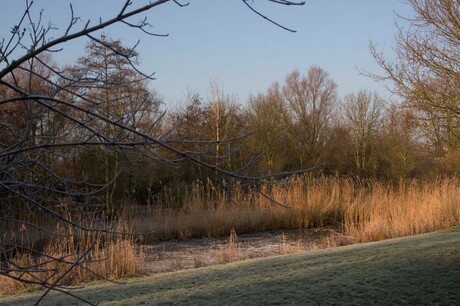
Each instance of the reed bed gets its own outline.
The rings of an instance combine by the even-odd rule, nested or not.
[[[30,247],[32,251],[19,252],[7,262],[0,262],[3,266],[12,270],[8,277],[0,275],[0,292],[13,292],[19,290],[29,290],[40,286],[40,283],[56,284],[58,286],[70,286],[95,280],[106,279],[111,280],[144,275],[144,257],[141,249],[132,235],[127,234],[123,235],[96,231],[86,231],[69,227],[58,226],[56,232],[62,234],[57,237],[52,237],[43,242],[43,247],[34,247],[32,242]]]
[[[163,196],[151,205],[139,205],[127,202],[118,218],[120,231],[137,235],[122,235],[97,232],[78,232],[68,227],[66,238],[59,237],[49,240],[44,247],[45,253],[62,260],[58,261],[26,252],[15,256],[14,263],[16,267],[40,267],[44,272],[26,274],[18,272],[12,272],[15,277],[35,281],[39,280],[55,281],[69,266],[68,262],[76,262],[84,250],[91,249],[79,266],[75,266],[59,283],[67,286],[100,278],[116,279],[143,274],[144,258],[139,243],[148,244],[161,240],[224,236],[261,231],[302,229],[320,227],[330,227],[358,241],[365,242],[418,234],[460,225],[460,180],[452,178],[429,181],[402,181],[397,185],[378,181],[366,181],[330,177],[316,178],[301,176],[281,185],[267,185],[250,188],[238,186],[225,190],[214,186],[211,182],[203,183],[198,182],[185,191],[172,188],[163,192]],[[30,287],[9,278],[0,277],[0,291],[11,291]],[[237,254],[235,238],[224,255],[223,262],[232,261]],[[283,253],[291,253],[289,249],[283,249]]]
[[[133,227],[134,232],[143,233],[146,241],[164,240],[182,238],[225,236],[233,229],[239,234],[252,232],[283,229],[300,229],[318,227],[332,227],[361,241],[371,241],[423,233],[443,228],[460,225],[460,179],[440,179],[432,181],[402,181],[397,185],[384,182],[325,177],[321,178],[299,177],[282,185],[264,186],[249,190],[238,187],[228,190],[222,190],[209,183],[197,183],[183,194],[180,203],[162,200],[158,205],[146,206],[127,205],[122,218]],[[169,199],[175,198],[171,189]]]

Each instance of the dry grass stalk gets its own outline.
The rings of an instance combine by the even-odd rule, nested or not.
[[[371,188],[371,192],[366,195],[363,200],[355,204],[354,213],[348,214],[345,223],[347,231],[350,235],[357,237],[362,241],[371,241],[402,236],[418,234],[452,226],[460,225],[460,185],[458,180],[446,179],[428,183],[402,183],[396,188],[386,188],[380,184],[374,184]]]
[[[349,179],[327,178],[313,179],[306,177],[300,177],[280,186],[263,186],[262,191],[277,201],[288,204],[292,208],[286,209],[275,204],[256,193],[249,191],[233,190],[231,195],[214,187],[210,182],[196,185],[184,195],[181,209],[172,209],[174,203],[165,203],[163,207],[140,207],[130,206],[130,212],[125,213],[125,220],[134,227],[134,232],[153,232],[151,236],[144,239],[164,239],[226,236],[233,228],[240,233],[244,233],[277,229],[297,229],[319,227],[332,227],[341,229],[343,233],[357,238],[361,241],[377,240],[399,236],[416,234],[452,226],[460,225],[460,181],[456,179],[446,179],[428,182],[414,181],[402,182],[396,186],[377,181],[369,182],[362,182]]]
[[[10,272],[11,276],[30,281],[44,281],[53,282],[69,268],[71,263],[77,261],[86,250],[92,248],[81,262],[80,266],[75,266],[58,284],[68,286],[103,278],[116,279],[136,276],[144,274],[144,257],[141,249],[136,244],[132,237],[122,237],[118,235],[102,234],[98,232],[84,232],[71,229],[70,236],[66,238],[61,237],[49,240],[44,247],[43,253],[62,260],[60,261],[50,261],[49,257],[35,256],[31,253],[19,253],[7,263],[8,267],[19,271]],[[29,285],[5,276],[0,276],[0,292],[4,292],[36,288],[38,285]],[[32,267],[33,265],[43,272],[23,273],[17,267]]]
[[[217,253],[219,259],[219,263],[227,263],[237,261],[243,259],[242,253],[240,250],[237,234],[234,228],[232,228],[230,232],[230,234],[228,242],[225,248],[220,249]]]
[[[263,186],[262,191],[277,201],[291,205],[289,209],[280,207],[254,192],[235,189],[231,195],[214,187],[210,182],[196,185],[184,195],[182,206],[178,207],[173,203],[167,203],[162,207],[137,207],[129,204],[122,217],[131,227],[133,232],[153,232],[153,236],[144,236],[146,243],[151,239],[161,239],[222,236],[230,234],[228,246],[224,249],[218,250],[216,255],[220,262],[228,262],[245,258],[239,247],[236,232],[242,233],[278,229],[298,229],[316,227],[334,227],[343,233],[360,241],[371,241],[422,233],[448,227],[460,225],[460,179],[442,179],[430,182],[406,181],[395,186],[380,182],[359,182],[348,179],[327,178],[313,179],[306,177],[300,177],[280,186]],[[109,238],[96,233],[79,234],[75,232],[70,239],[60,239],[46,246],[50,254],[75,260],[79,250],[87,249],[91,241],[98,241],[90,255],[91,259],[83,264],[108,278],[119,278],[141,273],[142,267],[142,256],[131,237],[124,241],[120,236]],[[64,282],[69,284],[83,282],[97,277],[80,268],[72,272]],[[33,263],[49,268],[43,259],[32,257],[29,253],[16,258],[18,266]],[[0,282],[5,290],[13,290],[22,286],[7,279],[7,286],[3,277]],[[285,239],[279,251],[285,254],[296,251],[296,246],[289,246]],[[327,246],[348,244],[347,241],[330,241],[322,243]],[[26,237],[34,235],[20,230],[19,234]],[[41,277],[50,277],[52,273],[42,273]],[[194,266],[202,266],[198,259]],[[322,247],[318,244],[312,248]]]
[[[282,255],[284,255],[296,253],[303,251],[304,249],[302,246],[300,241],[295,241],[297,242],[292,243],[288,240],[285,234],[283,233],[279,247],[279,253]]]

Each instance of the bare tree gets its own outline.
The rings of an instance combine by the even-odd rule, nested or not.
[[[73,94],[69,98],[96,113],[113,121],[120,122],[124,126],[128,126],[151,136],[155,136],[155,132],[159,130],[158,125],[161,114],[159,109],[161,102],[154,91],[149,89],[144,76],[131,67],[131,63],[139,61],[137,53],[123,46],[119,40],[111,40],[103,34],[98,39],[101,43],[91,40],[86,47],[86,55],[79,58],[76,65],[66,68],[65,72],[68,79],[81,80],[73,84],[70,90]],[[112,179],[121,169],[119,152],[103,152],[104,167],[98,170],[105,172],[104,184],[113,183],[105,189],[104,200],[109,210],[113,209],[113,198],[117,185],[117,179]],[[99,128],[112,138],[126,136],[122,128],[113,126],[109,123],[101,122]],[[86,138],[91,137],[91,132],[80,128],[77,136]],[[122,54],[131,54],[129,59],[125,58]]]
[[[432,143],[439,150],[458,150],[460,139],[460,103],[458,98],[460,91],[460,57],[459,53],[460,31],[460,2],[453,0],[406,0],[414,12],[414,17],[408,18],[400,17],[404,20],[403,26],[399,26],[396,38],[396,59],[392,61],[386,60],[382,54],[378,52],[375,45],[371,45],[371,50],[377,62],[384,70],[384,76],[372,75],[378,79],[390,80],[394,86],[394,92],[405,99],[405,106],[410,107],[419,120],[420,126],[427,134]]]
[[[228,142],[225,150],[225,144],[221,144],[221,140],[237,137],[242,131],[235,132],[235,129],[238,129],[238,123],[237,121],[239,109],[236,102],[236,98],[225,94],[223,85],[219,85],[215,79],[210,82],[210,95],[208,98],[208,103],[206,109],[207,122],[209,127],[208,130],[212,130],[212,137],[206,137],[216,141],[215,150],[215,156],[217,160],[224,155],[229,153],[232,149],[228,147]],[[230,155],[226,162],[229,167],[231,163]]]
[[[354,144],[354,152],[353,157],[356,168],[360,174],[370,174],[370,164],[372,156],[372,147],[380,125],[384,107],[384,101],[376,95],[365,91],[361,91],[356,94],[353,93],[348,95],[344,98],[343,110],[344,110],[343,114],[346,125],[350,128]]]
[[[197,153],[197,158],[219,167],[228,171],[236,170],[241,167],[241,146],[245,136],[249,134],[242,119],[240,107],[236,102],[236,98],[225,94],[223,87],[212,81],[210,85],[208,96],[205,100],[199,95],[195,93],[188,93],[185,100],[176,110],[169,113],[170,123],[171,137],[177,140],[182,139],[181,149],[185,151]],[[188,172],[187,179],[197,180],[195,179],[205,180],[213,178],[220,180],[221,174],[219,171],[210,171],[199,165],[190,164],[180,169]]]
[[[286,135],[288,132],[288,126],[289,118],[286,106],[283,101],[278,83],[274,83],[265,95],[261,94],[252,98],[249,103],[248,115],[248,119],[253,136],[248,139],[250,146],[254,148],[255,152],[264,152],[261,158],[260,164],[261,172],[275,173],[284,169],[292,155],[286,151],[287,143]]]
[[[418,140],[417,129],[414,128],[415,122],[411,111],[399,105],[390,105],[387,109],[383,118],[382,127],[378,136],[379,148],[379,155],[383,166],[379,174],[395,181],[412,177],[422,170],[427,174],[434,169],[421,169],[421,161],[426,152],[426,149],[422,142]]]
[[[57,232],[49,231],[39,222],[40,216],[63,223],[66,227],[87,232],[105,232],[111,230],[99,209],[91,204],[91,200],[114,181],[99,185],[89,184],[84,177],[78,179],[67,173],[66,163],[80,148],[97,147],[125,156],[135,154],[147,157],[153,161],[175,167],[186,161],[205,167],[234,179],[245,180],[258,180],[285,176],[293,173],[281,173],[263,177],[250,176],[246,171],[247,167],[231,172],[220,167],[221,163],[208,163],[199,158],[200,152],[182,151],[178,145],[187,140],[172,140],[168,131],[161,135],[153,134],[141,128],[138,121],[128,113],[121,114],[101,108],[102,104],[122,98],[108,93],[102,101],[97,99],[88,88],[100,84],[115,85],[119,80],[105,80],[102,73],[91,75],[80,73],[71,73],[54,65],[48,57],[54,52],[58,52],[67,41],[88,38],[95,49],[103,48],[117,55],[119,61],[138,73],[134,82],[144,82],[152,79],[152,75],[142,73],[137,66],[135,48],[122,48],[98,36],[101,30],[118,24],[137,29],[150,36],[163,36],[149,31],[150,25],[145,18],[134,22],[134,17],[170,2],[182,7],[189,5],[175,0],[157,0],[136,7],[132,0],[126,0],[114,17],[94,23],[76,15],[70,5],[72,16],[62,33],[50,25],[44,25],[41,15],[37,18],[32,15],[33,1],[25,1],[25,10],[20,20],[0,42],[0,125],[0,197],[1,207],[0,228],[4,230],[10,226],[35,228],[50,235],[61,235]],[[1,275],[15,278],[21,281],[38,284],[48,288],[42,298],[51,290],[60,290],[60,280],[73,268],[81,265],[92,246],[85,250],[76,250],[79,259],[70,261],[66,256],[56,257],[10,235],[0,237]],[[68,264],[65,271],[50,271],[58,275],[55,281],[45,278],[36,277],[37,273],[47,272],[40,266],[11,266],[9,260],[14,253],[24,251],[49,258],[48,262],[57,262]],[[282,5],[301,5],[305,3],[283,0],[264,0]],[[242,0],[245,5],[262,17],[281,26],[255,9],[252,2]],[[217,144],[226,140],[219,139],[212,141],[202,141],[202,145]],[[20,272],[19,276],[13,276],[12,272]],[[143,98],[130,95],[132,99]]]
[[[337,99],[336,85],[329,77],[328,73],[320,67],[313,67],[308,70],[307,76],[301,76],[299,72],[295,71],[289,74],[286,78],[285,84],[282,89],[282,96],[293,120],[292,129],[293,138],[299,140],[294,145],[299,153],[300,162],[301,168],[305,163],[318,162],[319,156],[319,147],[324,137],[334,104]]]

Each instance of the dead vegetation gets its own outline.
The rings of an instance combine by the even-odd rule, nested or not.
[[[54,239],[46,245],[46,253],[61,259],[76,262],[82,254],[78,251],[91,249],[89,255],[63,278],[54,280],[67,285],[90,281],[101,276],[111,279],[133,276],[148,272],[154,273],[194,268],[272,255],[280,255],[350,244],[356,242],[372,241],[423,233],[460,225],[460,181],[456,179],[441,179],[429,182],[411,181],[393,185],[375,181],[362,182],[349,179],[300,177],[283,185],[261,187],[264,193],[278,202],[288,204],[291,208],[284,208],[255,192],[235,189],[230,192],[218,189],[211,184],[196,184],[183,198],[181,207],[173,209],[177,203],[165,202],[160,206],[127,206],[120,218],[129,226],[129,232],[145,233],[139,236],[114,235],[110,237],[101,233],[72,234],[67,238]],[[59,266],[52,265],[47,258],[28,253],[17,255],[13,262],[16,268],[23,266],[36,266],[43,270],[25,275],[14,275],[33,282],[50,281],[58,274]],[[12,291],[30,287],[2,276],[2,291]],[[78,242],[73,239],[79,237]]]
[[[1,266],[9,271],[9,277],[0,276],[0,292],[14,292],[19,290],[32,289],[47,283],[52,283],[60,287],[74,285],[99,279],[105,279],[112,280],[143,275],[145,266],[144,255],[134,236],[127,234],[116,234],[116,229],[122,229],[120,225],[114,228],[114,233],[87,231],[70,227],[57,229],[63,235],[39,241],[43,245],[35,248],[36,252],[29,251],[17,252],[14,257],[0,260]],[[33,271],[23,271],[22,267],[33,267]],[[71,269],[67,266],[73,262]],[[34,246],[34,241],[29,243]]]
[[[149,234],[143,235],[144,240],[151,243],[165,240],[228,236],[233,228],[238,234],[278,230],[291,230],[328,227],[336,228],[348,236],[352,236],[361,241],[370,241],[418,234],[448,227],[460,225],[460,181],[456,179],[442,179],[431,181],[402,181],[396,185],[379,181],[357,181],[352,179],[299,177],[285,184],[261,187],[262,192],[275,201],[289,205],[289,208],[282,207],[258,193],[237,188],[228,191],[218,189],[210,183],[204,184],[198,183],[184,194],[179,209],[177,202],[163,201],[158,205],[137,207],[133,205],[127,205],[122,218],[133,227],[133,232]]]
[[[238,235],[235,231],[231,231],[227,237],[207,238],[164,241],[142,247],[145,258],[145,268],[147,273],[152,274],[212,266],[231,262],[271,256],[290,254],[352,244],[357,241],[331,228],[316,228],[310,229],[283,231],[273,231]]]

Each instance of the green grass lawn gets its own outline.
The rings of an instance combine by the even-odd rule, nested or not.
[[[448,230],[416,236],[296,254],[259,259],[172,273],[159,274],[154,276],[129,280],[123,285],[108,284],[90,285],[72,292],[86,299],[105,305],[175,305],[179,304],[202,305],[335,305],[460,305],[460,227]],[[39,297],[39,292],[34,293],[0,298],[0,305],[30,305]],[[42,305],[74,305],[80,303],[65,295],[53,293],[45,298]]]

